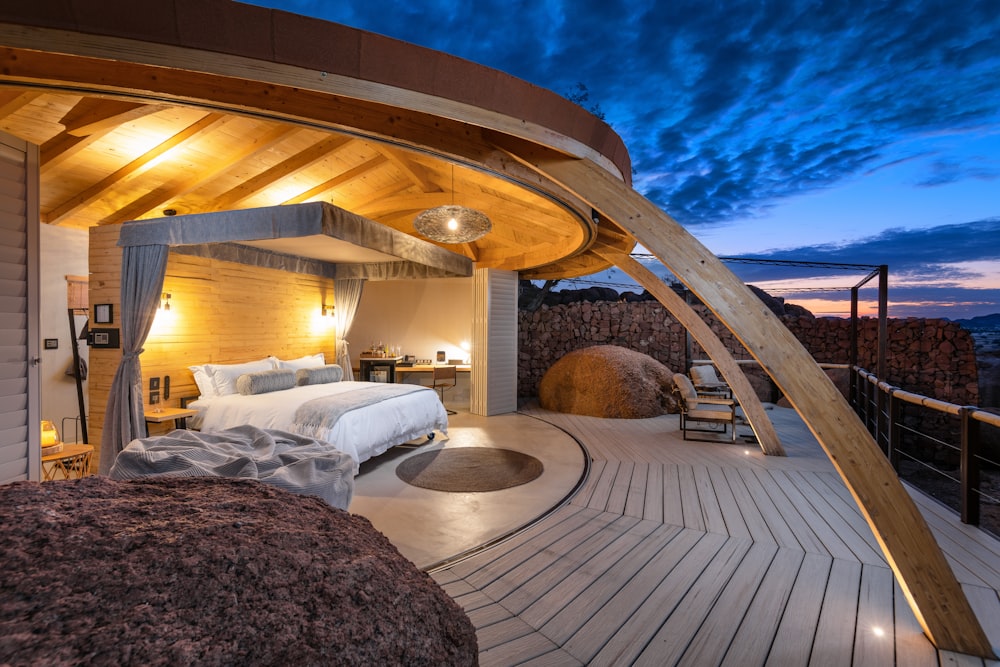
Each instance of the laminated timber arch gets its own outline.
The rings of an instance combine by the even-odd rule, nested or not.
[[[732,331],[782,390],[822,446],[862,511],[919,623],[936,648],[992,658],[993,649],[930,529],[888,462],[839,391],[792,334],[728,268],[676,222],[640,194],[607,174],[605,170],[588,161],[534,156],[535,168],[590,202],[596,210],[623,228],[660,260],[682,282]],[[628,273],[629,263],[623,260],[619,266]]]
[[[462,164],[463,194],[483,197],[481,208],[506,212],[496,224],[498,244],[471,245],[461,251],[482,265],[521,271],[532,277],[587,275],[611,265],[595,249],[601,230],[622,236],[612,249],[626,253],[638,241],[651,251],[731,329],[792,401],[842,476],[877,538],[918,620],[937,648],[992,657],[992,648],[919,512],[855,415],[802,347],[734,275],[677,224],[630,187],[630,162],[621,140],[607,126],[569,102],[509,76],[443,54],[342,26],[225,0],[138,2],[119,12],[120,3],[69,0],[59,3],[11,3],[0,9],[0,118],[12,132],[42,146],[43,191],[63,190],[61,199],[41,208],[58,223],[84,227],[113,222],[114,210],[85,215],[96,203],[120,202],[119,210],[141,210],[145,217],[174,201],[154,199],[143,178],[172,162],[153,157],[105,169],[95,163],[72,168],[101,137],[119,127],[135,128],[163,113],[191,116],[171,137],[182,148],[249,120],[265,121],[244,143],[258,141],[269,150],[288,144],[291,157],[222,193],[240,206],[283,176],[303,176],[311,163],[300,156],[321,151],[332,165],[343,151],[362,154],[373,141],[386,150],[364,162],[370,182],[366,200],[344,206],[401,230],[412,216],[412,208],[446,196],[442,166]],[[268,204],[305,201],[347,184],[358,185],[353,167],[301,185],[296,193]],[[377,183],[387,169],[406,185],[395,206],[384,203],[400,193]],[[540,226],[522,213],[526,201],[555,224]],[[239,168],[260,157],[260,151],[231,152]],[[173,174],[172,188],[195,188],[190,175]],[[590,214],[591,208],[603,216],[599,227]],[[193,152],[212,157],[208,147]],[[300,138],[319,133],[303,146]]]

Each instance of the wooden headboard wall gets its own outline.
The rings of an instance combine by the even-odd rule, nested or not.
[[[321,315],[322,304],[333,306],[333,280],[171,253],[168,262],[163,291],[171,295],[169,312],[160,311],[141,356],[144,389],[148,401],[148,378],[170,376],[170,398],[163,404],[176,407],[180,397],[199,393],[188,366],[203,363],[235,363],[259,359],[268,355],[288,359],[323,351],[330,364],[335,359],[334,317]],[[90,237],[90,304],[113,303],[114,321],[111,325],[96,325],[91,318],[91,326],[120,328],[120,279],[121,249],[116,246],[120,225],[92,227]],[[91,349],[89,437],[91,443],[99,446],[107,398],[122,351]]]

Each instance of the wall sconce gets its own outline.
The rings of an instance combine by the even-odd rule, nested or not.
[[[324,303],[322,305],[322,316],[333,316],[335,311],[335,306],[330,305],[330,306]]]
[[[164,292],[161,299],[161,309],[166,311],[170,311],[170,304],[171,294]]]

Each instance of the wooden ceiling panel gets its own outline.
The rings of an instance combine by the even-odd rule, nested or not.
[[[489,266],[513,269],[545,265],[590,242],[580,216],[543,193],[481,170],[457,164],[429,153],[271,119],[167,103],[147,104],[100,94],[91,96],[13,87],[0,89],[0,129],[42,146],[41,210],[44,221],[80,228],[160,216],[168,209],[184,214],[325,200],[404,232],[416,235],[412,221],[421,210],[455,202],[485,212],[494,223],[493,232],[475,243],[445,246]]]

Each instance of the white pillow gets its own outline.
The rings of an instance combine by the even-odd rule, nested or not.
[[[240,375],[274,369],[275,365],[269,357],[259,361],[228,365],[206,364],[205,366],[211,378],[217,396],[224,396],[237,393],[236,382]]]
[[[191,366],[188,369],[193,373],[194,379],[199,390],[201,398],[213,398],[218,395],[207,364]]]
[[[323,351],[312,355],[308,355],[292,360],[287,360],[273,359],[276,363],[276,368],[294,370],[310,368],[317,368],[325,365],[325,357]]]

